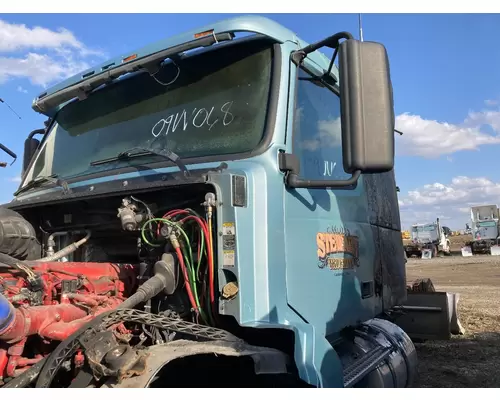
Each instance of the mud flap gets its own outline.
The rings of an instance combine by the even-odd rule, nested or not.
[[[463,335],[465,331],[458,318],[458,308],[459,294],[443,292],[436,292],[429,279],[428,284],[423,286],[427,286],[424,291],[417,291],[422,288],[422,285],[415,291],[415,286],[409,289],[407,295],[407,300],[401,306],[395,307],[396,315],[394,315],[394,322],[405,331],[412,340],[447,340],[451,339],[452,335]]]
[[[494,245],[490,247],[490,253],[492,256],[496,256],[500,255],[500,245]]]
[[[461,248],[461,252],[463,257],[469,257],[473,256],[472,250],[470,246],[465,246]]]

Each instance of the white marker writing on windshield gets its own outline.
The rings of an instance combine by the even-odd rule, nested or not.
[[[224,126],[228,126],[234,121],[234,115],[230,112],[233,102],[231,101],[223,104],[219,109],[222,114],[220,118],[215,115],[214,111],[216,110],[215,106],[208,108],[195,108],[189,113],[184,109],[180,112],[161,119],[152,127],[152,135],[156,138],[162,134],[167,135],[171,132],[175,132],[180,126],[184,132],[191,125],[198,129],[205,127],[207,127],[210,131],[220,120]]]

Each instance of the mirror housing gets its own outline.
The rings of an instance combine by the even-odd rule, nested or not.
[[[25,176],[24,175],[30,164],[37,151],[40,144],[39,140],[33,137],[38,134],[44,134],[46,129],[39,129],[31,132],[28,136],[24,143],[23,163],[22,167],[21,176]]]
[[[41,142],[37,139],[36,139],[32,137],[26,139],[24,144],[23,165],[23,173],[28,168],[30,163],[33,158],[40,143]]]
[[[394,137],[395,127],[394,105],[389,63],[386,49],[382,44],[373,42],[362,42],[353,39],[349,39],[342,42],[339,46],[339,66],[343,159],[343,166],[345,171],[352,174],[358,171],[362,173],[379,173],[391,171],[394,167],[395,141]]]

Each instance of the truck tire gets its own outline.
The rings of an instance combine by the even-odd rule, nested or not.
[[[18,213],[10,209],[4,207],[0,207],[0,252],[21,260],[33,260],[38,258],[41,253],[41,246],[38,240],[33,226],[22,216]]]
[[[438,249],[436,245],[433,245],[431,248],[432,254],[432,258],[434,258],[438,256]]]

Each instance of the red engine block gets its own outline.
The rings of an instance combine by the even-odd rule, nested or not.
[[[15,308],[14,321],[0,333],[0,386],[4,377],[15,377],[37,362],[46,355],[43,350],[30,348],[25,349],[28,338],[37,334],[46,348],[52,341],[62,341],[97,315],[115,308],[132,293],[136,286],[136,277],[135,268],[130,265],[120,265],[105,263],[65,262],[33,263],[32,270],[39,275],[43,284],[43,293],[33,293],[22,271],[7,270],[6,274],[0,271],[0,288]],[[24,357],[25,350],[29,350],[30,356]],[[35,300],[40,305],[33,305]]]

